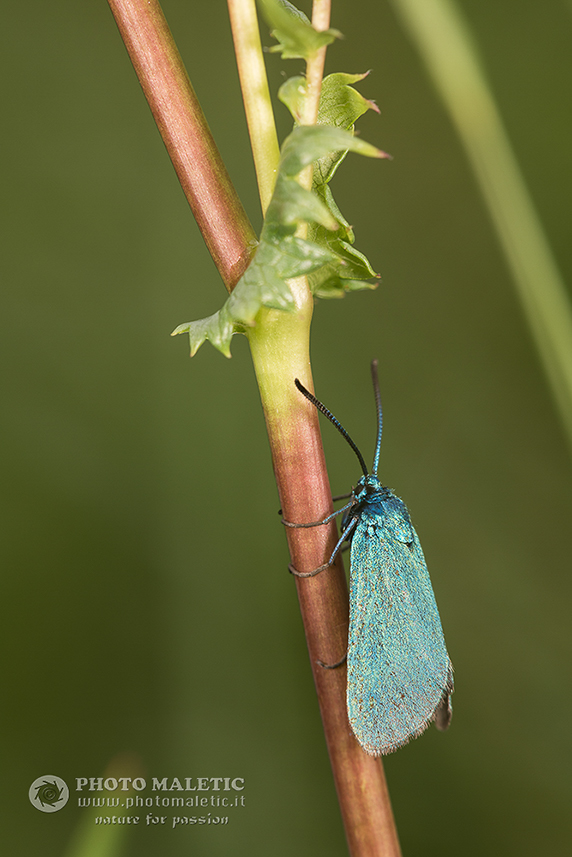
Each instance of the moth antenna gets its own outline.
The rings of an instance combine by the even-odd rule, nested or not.
[[[378,376],[378,363],[377,359],[373,359],[371,365],[371,371],[375,397],[376,403],[378,426],[377,437],[372,472],[376,477],[378,474],[378,470],[382,433],[382,410],[381,399]]]
[[[355,453],[360,463],[363,472],[366,478],[369,474],[365,461],[357,446],[338,420],[334,416],[323,404],[302,385],[298,378],[295,378],[295,385],[300,392],[333,424],[346,440]]]

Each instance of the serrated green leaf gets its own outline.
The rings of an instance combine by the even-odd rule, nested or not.
[[[383,151],[343,129],[327,125],[305,125],[297,126],[283,144],[281,155],[281,165],[287,176],[296,176],[309,164],[327,155],[341,150],[346,151],[350,150],[368,157],[381,158],[388,157]]]
[[[295,178],[288,178],[276,186],[271,204],[272,208],[267,214],[270,218],[270,223],[279,223],[282,228],[289,227],[293,233],[300,222],[316,222],[328,229],[335,230],[338,226],[337,221],[330,212],[328,206],[314,193],[301,187]]]
[[[378,284],[362,280],[354,280],[345,278],[341,278],[334,274],[319,284],[316,284],[312,289],[312,293],[316,298],[327,299],[341,299],[349,292],[368,290],[372,290],[376,289]]]
[[[308,278],[310,289],[315,296],[320,298],[343,297],[345,292],[368,289],[374,289],[378,286],[376,282],[370,282],[371,278],[379,279],[379,275],[374,271],[366,257],[349,243],[340,237],[340,232],[333,234],[317,228],[313,230],[312,239],[318,243],[324,243],[336,257],[331,262],[312,273]]]
[[[345,236],[346,240],[353,244],[355,238],[353,230],[349,223],[342,214],[335,201],[328,183],[319,184],[319,179],[315,180],[315,192],[323,199],[325,204],[332,216],[337,221],[340,234]]]
[[[301,75],[297,75],[287,79],[280,87],[278,91],[278,98],[288,109],[294,119],[296,124],[300,124],[303,113],[304,104],[307,94],[307,82],[305,77]]]
[[[337,30],[317,31],[304,13],[299,10],[286,0],[258,0],[264,16],[271,29],[271,35],[280,43],[270,48],[270,52],[281,52],[282,59],[301,58],[307,60],[313,56],[320,48],[330,44],[342,35]]]
[[[190,357],[194,356],[204,341],[208,339],[214,347],[223,353],[226,357],[230,358],[230,340],[234,332],[234,323],[229,315],[226,303],[218,312],[211,316],[189,324],[188,328],[190,343]]]
[[[340,247],[338,253],[345,261],[347,269],[351,272],[351,277],[370,278],[378,278],[379,276],[373,269],[367,257],[349,243],[339,239],[339,243]],[[369,288],[375,288],[377,284],[372,284]]]
[[[370,72],[359,74],[334,73],[323,80],[318,120],[318,124],[331,126],[353,133],[355,121],[369,109],[379,112],[376,104],[363,96],[351,85],[366,78]],[[343,238],[353,244],[354,238],[353,230],[339,209],[328,186],[339,166],[346,157],[348,149],[344,148],[318,158],[314,165],[314,176],[313,189],[328,209],[332,218],[336,219]],[[306,79],[302,76],[294,76],[286,81],[281,87],[278,94],[280,99],[289,109],[297,124],[303,114],[306,93]]]
[[[323,82],[318,115],[318,124],[325,124],[334,126],[353,133],[355,123],[357,119],[370,109],[380,112],[377,105],[363,96],[351,85],[364,79],[368,76],[369,72],[361,74],[355,74],[335,73],[326,77]],[[325,183],[330,182],[346,154],[347,150],[335,153],[319,160],[315,168],[315,184],[320,179]]]
[[[340,128],[323,126],[297,126],[283,144],[274,194],[268,208],[259,244],[249,266],[220,311],[206,318],[178,326],[172,335],[188,332],[192,357],[207,339],[228,358],[232,336],[253,326],[257,315],[262,307],[285,310],[294,309],[294,302],[287,280],[304,275],[311,275],[323,269],[324,273],[316,282],[316,294],[331,296],[358,288],[371,288],[370,284],[359,284],[359,277],[374,275],[369,264],[358,264],[358,258],[366,259],[340,238],[340,228],[346,238],[350,226],[340,227],[340,215],[335,204],[328,200],[327,191],[321,195],[304,189],[297,181],[298,174],[314,160],[328,155],[342,147],[373,157],[384,157],[382,152]],[[311,225],[313,240],[302,239],[294,234],[299,224],[303,221]]]
[[[317,298],[342,297],[346,291],[377,288],[377,283],[369,282],[370,278],[379,278],[366,257],[352,246],[355,238],[352,228],[339,209],[330,190],[329,183],[347,154],[348,149],[340,147],[339,151],[330,153],[318,159],[314,167],[313,190],[322,201],[338,224],[336,233],[326,232],[316,225],[310,225],[308,238],[318,243],[325,243],[336,255],[336,261],[312,274],[309,279],[310,287]],[[355,121],[369,109],[378,110],[374,102],[366,99],[353,88],[352,84],[364,79],[368,74],[351,74],[337,73],[324,78],[318,120],[352,135]],[[290,96],[293,108],[300,109],[295,96],[302,97],[299,83],[286,88],[286,97]],[[380,157],[390,157],[383,153],[379,153]]]
[[[353,88],[352,84],[359,82],[368,76],[369,72],[359,74],[334,73],[323,79],[318,116],[317,120],[318,124],[332,125],[347,130],[353,130],[354,125],[358,118],[370,109],[379,113],[379,109],[374,101],[366,99],[363,95]],[[303,111],[303,104],[307,94],[307,85],[306,78],[300,74],[288,79],[280,88],[278,92],[279,99],[286,105],[298,124]]]
[[[352,130],[358,118],[371,109],[379,113],[379,109],[374,101],[368,100],[351,85],[363,80],[368,76],[369,72],[358,74],[335,73],[327,76],[323,81],[317,123],[331,125],[348,130]]]

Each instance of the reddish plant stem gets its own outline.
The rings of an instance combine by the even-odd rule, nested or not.
[[[156,121],[205,241],[229,291],[233,288],[250,261],[255,235],[221,160],[157,0],[108,0]],[[381,761],[364,754],[349,727],[345,703],[346,669],[324,670],[316,661],[334,662],[342,656],[347,644],[348,612],[347,585],[340,560],[329,570],[313,578],[297,581],[299,600],[333,771],[352,857],[399,857],[400,852]],[[286,518],[298,522],[320,519],[331,510],[331,498],[316,410],[305,399],[294,395],[292,380],[296,375],[312,390],[308,351],[308,334],[312,299],[301,299],[299,314],[264,310],[265,322],[253,330],[263,335],[250,337],[268,427],[277,482]],[[293,565],[304,572],[326,562],[336,542],[336,529],[334,525],[306,530],[287,530]],[[287,364],[288,383],[284,385],[284,371],[275,379],[267,368],[276,363],[276,348],[282,357],[277,363]],[[288,319],[307,331],[288,339]],[[279,390],[271,405],[263,392],[270,389]],[[279,331],[276,339],[271,336],[275,322]]]
[[[389,796],[381,760],[366,755],[353,735],[348,721],[346,703],[346,665],[328,671],[317,662],[337,663],[346,652],[348,633],[348,590],[340,556],[330,569],[308,579],[296,579],[299,601],[322,719],[350,854],[354,857],[400,857],[400,849]],[[279,429],[268,410],[266,416],[277,482],[286,519],[297,523],[323,519],[333,509],[316,411],[308,402],[300,397],[294,403],[287,426]],[[327,526],[308,529],[286,529],[293,566],[300,571],[309,571],[328,561],[338,538],[334,522]]]
[[[213,259],[228,290],[232,290],[248,266],[257,238],[230,180],[169,29],[158,0],[108,0],[120,32],[184,192]]]

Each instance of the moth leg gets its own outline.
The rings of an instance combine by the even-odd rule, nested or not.
[[[299,578],[309,578],[314,576],[330,567],[330,562],[322,565],[312,571],[305,573],[300,572],[295,569],[292,564],[288,564],[288,569],[290,573]]]
[[[339,539],[332,553],[328,562],[309,572],[304,573],[296,570],[291,563],[289,564],[288,569],[294,576],[301,578],[307,578],[312,577],[329,568],[333,563],[337,554],[341,551],[343,543],[356,526],[358,521],[358,518],[352,518]],[[311,526],[309,525],[292,525],[296,527],[301,526]],[[326,522],[317,522],[321,524]]]
[[[353,504],[353,498],[351,502],[338,510],[327,516],[325,519],[307,523],[296,523],[290,522],[283,518],[282,519],[283,525],[290,528],[310,528],[327,524],[328,523],[340,514],[349,509]]]
[[[353,497],[353,491],[351,492],[340,495],[334,496],[332,498],[332,502],[336,502],[340,500],[345,499],[352,497]],[[278,511],[278,515],[282,515],[282,510],[281,507]],[[334,514],[338,514],[337,512]],[[319,523],[321,522],[316,522]]]
[[[341,666],[346,662],[347,658],[347,650],[346,652],[341,660],[333,664],[327,664],[320,660],[315,661],[317,664],[325,669],[333,669],[337,668]]]

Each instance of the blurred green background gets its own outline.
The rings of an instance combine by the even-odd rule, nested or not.
[[[136,829],[122,844],[125,857],[156,855],[345,855],[346,847],[321,729],[278,507],[266,436],[246,340],[235,337],[231,362],[206,345],[191,362],[185,338],[168,338],[175,325],[217,310],[226,294],[194,223],[105,1],[34,0],[5,7],[2,34],[3,92],[2,531],[2,847],[6,854],[64,856],[86,810],[40,813],[27,801],[28,786],[41,775],[98,777],[119,754],[129,753],[145,777],[244,777],[246,802],[225,828]],[[456,675],[455,718],[447,736],[432,730],[384,762],[405,856],[570,854],[570,514],[572,479],[570,454],[493,230],[460,144],[411,44],[386,2],[334,0],[332,23],[347,37],[329,50],[327,70],[373,71],[359,89],[378,102],[382,115],[360,119],[361,135],[394,155],[391,163],[349,157],[335,179],[334,194],[383,281],[377,291],[317,304],[311,348],[316,390],[371,459],[376,429],[368,361],[379,357],[385,423],[380,476],[408,503],[428,560]],[[572,276],[570,137],[572,130],[572,8],[562,0],[461,0],[517,155],[563,275]],[[224,0],[164,0],[163,7],[233,181],[257,229],[261,219]],[[331,426],[322,427],[334,493],[346,492],[358,477],[357,461]],[[302,66],[270,55],[268,65],[272,90]],[[281,138],[291,128],[286,108],[276,107]]]

